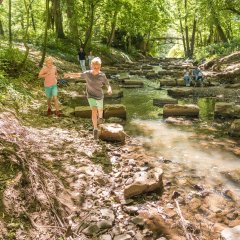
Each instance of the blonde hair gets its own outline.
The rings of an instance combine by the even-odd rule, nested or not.
[[[100,66],[102,62],[100,58],[98,57],[96,57],[92,59],[91,64],[91,65],[96,64],[100,64]]]
[[[53,58],[51,57],[46,57],[44,63],[51,61],[53,64]]]

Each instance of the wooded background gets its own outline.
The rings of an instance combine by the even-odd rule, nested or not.
[[[191,58],[199,51],[200,57],[204,57],[204,51],[210,51],[210,54],[221,53],[226,47],[236,51],[239,47],[240,39],[239,33],[240,27],[240,0],[133,0],[37,0],[2,0],[0,7],[0,33],[1,39],[7,40],[10,46],[14,42],[23,42],[26,49],[25,62],[29,52],[29,44],[41,45],[43,54],[42,59],[44,59],[47,46],[56,45],[61,41],[67,44],[72,44],[76,51],[81,45],[87,50],[91,49],[94,44],[101,43],[108,47],[115,47],[130,53],[139,51],[145,55],[149,54],[156,55],[160,50],[166,48],[170,43],[171,48],[175,43],[182,45],[183,53],[179,53],[184,57]],[[180,50],[178,46],[174,54],[177,55]],[[209,49],[205,47],[211,46]]]

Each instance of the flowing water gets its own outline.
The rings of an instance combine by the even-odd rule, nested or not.
[[[240,144],[239,140],[229,138],[226,127],[222,122],[213,121],[214,100],[207,98],[182,100],[182,102],[195,102],[200,108],[200,114],[199,119],[191,120],[182,120],[186,123],[178,126],[166,123],[162,116],[162,109],[153,105],[153,98],[167,97],[167,92],[164,90],[157,90],[159,83],[144,79],[145,84],[144,88],[128,89],[124,89],[124,96],[121,102],[126,106],[129,122],[126,126],[126,130],[136,135],[142,143],[155,152],[156,156],[162,156],[175,162],[182,163],[196,170],[197,174],[201,175],[209,176],[209,180],[214,181],[221,181],[238,191],[240,194],[240,186],[235,185],[227,180],[221,173],[223,171],[232,171],[236,169],[240,169],[240,157],[235,153],[239,150]]]

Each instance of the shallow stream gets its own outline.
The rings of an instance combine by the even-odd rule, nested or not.
[[[148,149],[155,152],[157,158],[162,156],[174,162],[182,163],[195,170],[198,177],[205,176],[210,181],[220,182],[228,187],[240,193],[240,186],[228,180],[222,172],[232,171],[240,168],[240,141],[237,139],[232,139],[228,136],[227,131],[229,124],[221,121],[214,121],[214,101],[208,98],[192,99],[186,99],[178,101],[181,103],[196,103],[200,108],[200,115],[198,119],[187,120],[183,120],[183,124],[173,125],[165,122],[165,120],[162,116],[162,109],[153,105],[153,99],[167,96],[166,90],[158,90],[159,83],[144,79],[144,88],[124,89],[124,96],[120,102],[127,107],[128,122],[125,127],[128,132],[135,135]]]

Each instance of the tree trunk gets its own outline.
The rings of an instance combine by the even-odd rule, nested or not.
[[[4,35],[3,24],[2,26],[2,21],[0,19],[0,35],[4,36],[2,35]]]
[[[219,36],[222,42],[228,42],[228,40],[221,26],[220,21],[215,10],[215,8],[214,4],[212,0],[209,0],[208,3],[211,10],[212,18],[213,16],[214,25],[215,25]]]
[[[36,26],[34,17],[32,9],[32,2],[29,7],[30,8],[31,16],[32,26],[34,30],[35,32],[36,30]]]
[[[96,3],[95,5],[92,1],[90,4],[90,11],[89,22],[89,26],[86,31],[84,44],[83,45],[84,48],[86,48],[90,45],[91,45],[92,29],[93,29],[94,19],[95,9]]]
[[[63,30],[63,26],[62,21],[63,21],[61,8],[60,1],[61,0],[52,0],[53,2],[53,14],[55,26],[57,38],[63,38],[61,39],[65,38],[65,36]]]
[[[74,0],[66,0],[67,10],[67,15],[69,22],[69,26],[71,39],[73,39],[73,41],[75,44],[78,49],[80,44],[78,37],[79,39],[78,27],[76,19],[76,15],[75,10]]]
[[[9,0],[9,6],[8,21],[9,35],[9,45],[12,46],[12,27],[11,29],[12,23],[12,12],[11,14],[12,6],[12,0]]]
[[[180,27],[182,38],[182,40],[184,48],[184,55],[186,56],[187,55],[186,48],[186,43],[185,39],[183,26],[182,22],[180,9],[178,7],[179,19],[180,23]]]
[[[210,44],[212,42],[213,34],[213,25],[211,24],[210,26],[208,39],[207,42],[207,44]]]
[[[46,11],[45,28],[44,38],[42,48],[42,57],[40,62],[39,65],[42,66],[46,55],[47,38],[48,34],[49,18],[49,0],[46,0]]]
[[[29,4],[28,6],[26,0],[24,0],[24,4],[26,12],[26,19],[27,19],[26,23],[24,36],[23,40],[25,48],[26,49],[25,54],[23,60],[21,64],[21,66],[24,66],[27,60],[29,53],[29,48],[28,43],[29,39],[29,35],[28,31],[30,22],[30,7],[34,0],[32,0]]]
[[[194,54],[195,39],[196,30],[197,22],[195,18],[195,16],[193,22],[193,27],[191,41],[190,56],[192,58]]]
[[[186,57],[190,57],[190,49],[189,40],[188,25],[187,10],[187,0],[183,1],[185,2],[185,31],[186,47],[186,55],[187,53]]]
[[[111,46],[112,43],[114,39],[116,26],[118,11],[118,9],[115,9],[112,22],[111,25],[111,31],[110,35],[108,39],[107,45],[108,47]]]

